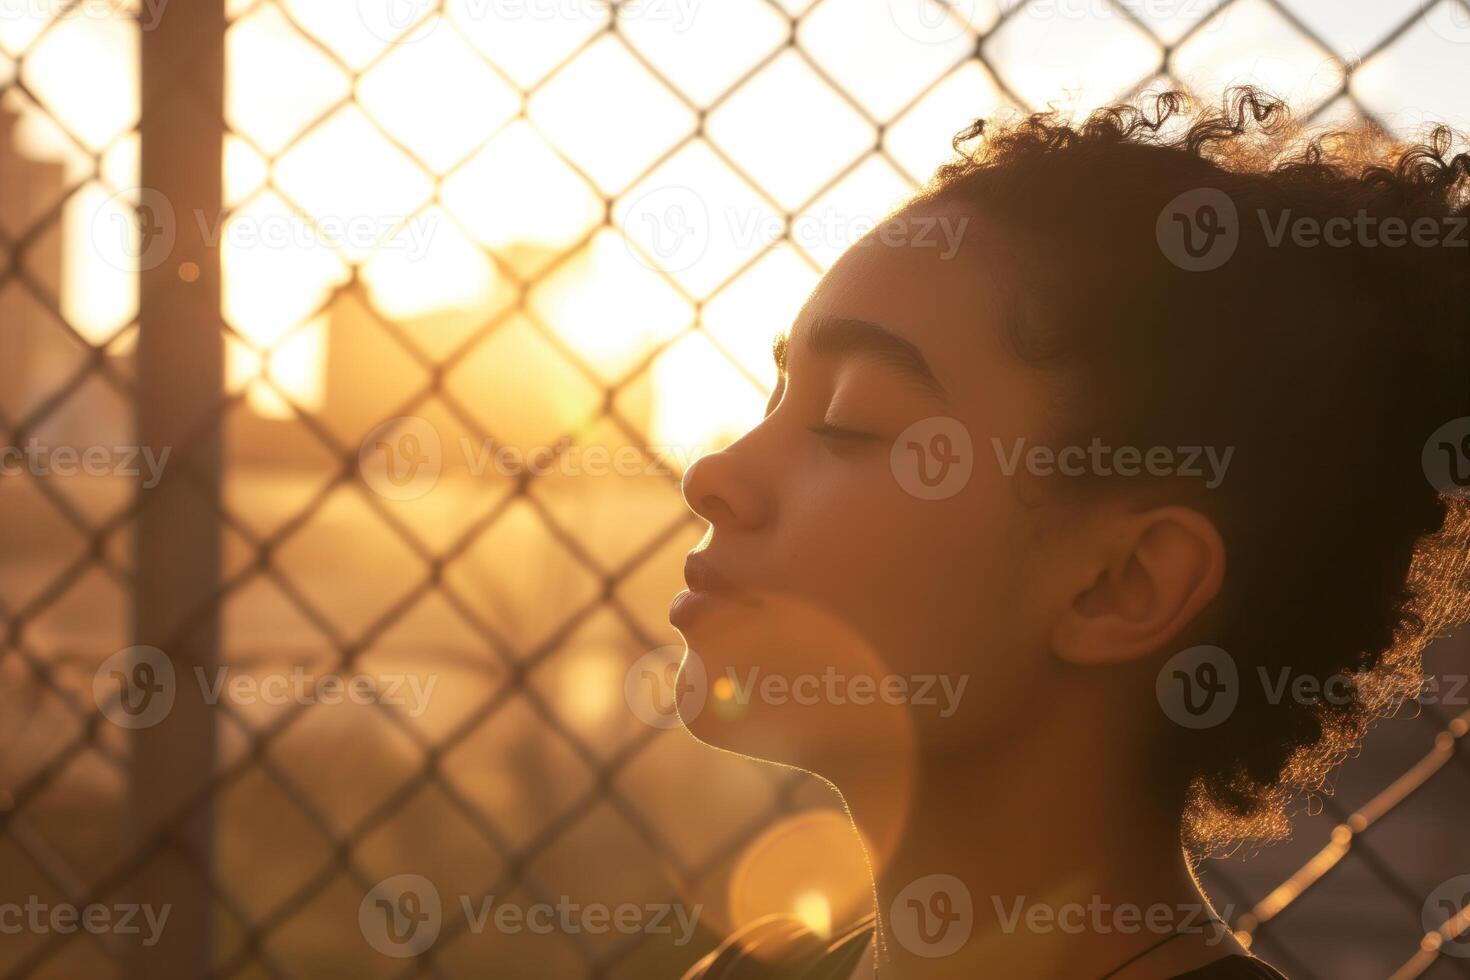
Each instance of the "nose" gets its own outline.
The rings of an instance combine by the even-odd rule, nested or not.
[[[695,461],[686,471],[682,483],[683,494],[689,508],[716,528],[757,530],[770,520],[772,509],[769,493],[760,486],[746,463],[733,448],[708,454]]]

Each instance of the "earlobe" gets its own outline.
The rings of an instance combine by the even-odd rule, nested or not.
[[[1092,577],[1074,593],[1053,629],[1053,649],[1062,660],[1079,665],[1120,663],[1147,657],[1169,646],[1208,606],[1224,583],[1225,545],[1213,522],[1196,510],[1180,506],[1168,506],[1120,518],[1103,538]]]

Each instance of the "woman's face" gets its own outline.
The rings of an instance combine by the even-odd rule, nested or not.
[[[904,212],[847,252],[820,282],[788,333],[781,379],[761,423],[727,449],[699,460],[684,477],[685,499],[711,526],[687,567],[691,590],[677,597],[670,615],[704,670],[710,696],[701,711],[684,713],[687,727],[708,743],[821,772],[824,759],[867,735],[910,725],[927,744],[970,745],[1023,710],[1046,672],[1047,608],[1055,597],[1035,588],[1049,560],[1048,510],[1022,500],[1020,471],[1006,473],[1016,439],[1037,440],[1046,414],[1041,377],[1003,350],[996,303],[974,223],[959,211],[932,207]],[[947,249],[941,228],[962,236],[959,250]],[[698,677],[686,660],[684,682]]]

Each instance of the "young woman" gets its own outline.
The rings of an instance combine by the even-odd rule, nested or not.
[[[781,378],[762,422],[728,449],[699,460],[685,476],[686,501],[710,526],[670,615],[689,643],[680,683],[712,682],[724,701],[684,715],[685,726],[710,745],[814,772],[840,790],[872,863],[871,915],[822,938],[778,915],[735,936],[688,975],[709,980],[751,977],[1044,978],[1268,978],[1281,976],[1238,944],[1196,884],[1194,861],[1238,843],[1284,837],[1291,802],[1314,790],[1375,719],[1417,691],[1422,646],[1467,613],[1467,506],[1456,494],[1470,444],[1470,251],[1465,230],[1470,161],[1442,130],[1412,149],[1341,136],[1302,142],[1275,99],[1237,89],[1217,112],[1186,117],[1183,95],[1101,110],[1078,127],[1044,114],[993,133],[979,121],[955,139],[963,157],[831,268],[775,349]]]

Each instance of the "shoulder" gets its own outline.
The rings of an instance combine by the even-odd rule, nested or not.
[[[786,916],[767,916],[739,930],[685,974],[683,980],[850,980],[867,954],[873,937],[873,921],[865,920],[843,934],[825,940],[794,919]]]
[[[1232,955],[1215,961],[1203,967],[1178,976],[1173,980],[1288,980],[1285,976],[1264,961],[1252,956]]]

